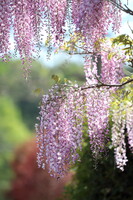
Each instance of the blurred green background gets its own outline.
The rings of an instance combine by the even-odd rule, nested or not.
[[[35,132],[34,125],[37,121],[36,118],[38,115],[39,111],[38,107],[41,100],[41,95],[47,92],[48,90],[54,82],[51,78],[52,74],[56,74],[62,78],[66,78],[72,80],[77,80],[81,83],[84,79],[84,74],[82,68],[73,63],[67,64],[62,64],[53,68],[49,68],[46,66],[42,66],[39,62],[34,62],[31,71],[28,81],[24,79],[20,61],[18,60],[7,63],[0,62],[0,200],[13,199],[9,196],[5,195],[7,191],[11,190],[12,184],[12,180],[16,177],[14,170],[12,170],[11,164],[15,157],[15,149],[19,147],[23,143],[35,137]],[[22,199],[25,200],[30,200],[28,199]]]

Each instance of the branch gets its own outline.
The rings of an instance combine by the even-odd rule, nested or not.
[[[121,5],[115,1],[113,0],[107,0],[110,2],[122,11],[128,14],[133,15],[133,10],[132,10],[127,7],[128,6],[124,4],[125,8]]]
[[[68,54],[73,55],[81,55],[94,54],[94,52],[90,52],[89,51],[85,52],[72,52],[74,53],[68,52]]]
[[[90,88],[94,88],[107,87],[111,88],[112,87],[121,87],[129,83],[133,82],[133,79],[131,79],[121,84],[108,84],[102,83],[100,80],[100,84],[91,85],[86,87],[82,87],[81,90],[89,89]]]

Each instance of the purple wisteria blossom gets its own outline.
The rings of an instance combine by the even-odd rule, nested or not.
[[[52,46],[60,46],[65,36],[66,31],[68,31],[66,24],[70,24],[70,35],[72,30],[77,32],[82,35],[86,44],[86,48],[92,49],[94,44],[98,38],[102,38],[106,34],[108,29],[111,24],[114,31],[118,30],[120,26],[120,11],[112,4],[108,1],[104,0],[47,0],[1,0],[0,3],[0,53],[2,58],[6,58],[10,51],[10,46],[9,41],[11,28],[13,30],[13,34],[15,42],[15,49],[19,54],[24,63],[30,63],[31,58],[35,57],[35,53],[37,54],[40,48],[41,40],[42,29],[47,32],[49,40],[52,41]]]
[[[129,105],[127,106],[129,106],[126,110],[126,124],[128,136],[128,140],[129,146],[132,152],[133,152],[133,105],[131,104]]]
[[[67,172],[71,164],[75,162],[78,158],[77,149],[81,147],[82,134],[83,116],[83,98],[80,91],[75,92],[75,91],[71,86],[69,89],[61,88],[56,84],[50,91],[49,89],[49,94],[43,96],[40,114],[40,126],[36,125],[37,135],[37,141],[39,149],[38,156],[38,167],[45,167],[44,158],[45,154],[47,159],[46,162],[49,167],[49,173],[55,177],[62,176]]]
[[[108,29],[112,23],[112,28],[114,31],[119,30],[121,22],[121,20],[120,11],[107,1],[103,0],[80,0],[82,1],[77,0],[73,0],[72,3],[72,16],[73,22],[75,25],[77,33],[78,32],[82,32],[80,33],[84,36],[87,47],[88,48],[93,48],[93,44],[100,38],[101,38],[107,34]]]

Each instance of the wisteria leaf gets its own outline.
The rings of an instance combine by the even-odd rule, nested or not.
[[[52,79],[57,83],[60,82],[60,77],[57,75],[52,75]]]

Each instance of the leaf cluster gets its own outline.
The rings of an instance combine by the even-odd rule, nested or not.
[[[133,53],[133,40],[130,36],[126,34],[122,34],[122,35],[117,36],[119,37],[112,38],[112,46],[116,45],[115,44],[125,47],[121,49],[124,50],[126,56],[127,55],[129,57],[127,61],[130,62],[132,67],[133,67],[133,57],[132,59]]]

